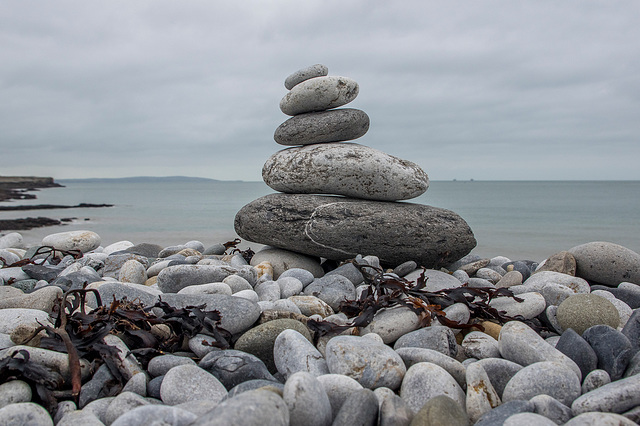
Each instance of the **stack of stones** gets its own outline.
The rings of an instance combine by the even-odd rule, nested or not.
[[[279,144],[293,147],[278,151],[266,161],[262,173],[265,183],[278,192],[255,200],[242,208],[235,217],[235,229],[239,236],[247,240],[296,252],[336,260],[351,259],[361,252],[377,256],[383,264],[396,265],[411,260],[427,267],[439,267],[450,263],[469,253],[477,245],[472,232],[465,220],[452,211],[425,205],[397,202],[417,197],[429,189],[428,175],[416,164],[363,145],[345,142],[364,136],[369,127],[369,117],[361,110],[348,108],[334,109],[345,105],[356,99],[359,89],[358,83],[347,77],[329,76],[327,66],[315,65],[293,73],[284,82],[289,91],[280,102],[282,112],[292,117],[277,127],[274,138]]]

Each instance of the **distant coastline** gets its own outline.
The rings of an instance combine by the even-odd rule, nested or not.
[[[181,176],[166,176],[162,177],[148,176],[138,176],[134,177],[110,178],[88,178],[66,179],[59,179],[58,182],[89,182],[93,183],[108,182],[136,183],[157,182],[176,182],[180,183],[201,182],[241,182],[241,180],[220,180],[208,178]]]

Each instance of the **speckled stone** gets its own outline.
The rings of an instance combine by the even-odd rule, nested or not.
[[[76,231],[71,231],[51,234],[43,238],[42,243],[43,246],[52,246],[59,250],[71,251],[72,250],[79,250],[84,253],[88,252],[97,248],[100,246],[101,240],[100,236],[94,232],[86,230],[78,230]]]
[[[602,324],[617,328],[620,321],[619,314],[615,306],[604,297],[590,294],[577,294],[566,299],[558,306],[558,310],[556,316],[560,326],[564,329],[572,328],[577,333],[581,335],[586,329],[592,326]]]
[[[631,282],[636,284],[640,284],[640,254],[620,245],[608,242],[591,242],[574,247],[568,251],[575,257],[577,265],[576,275],[589,280],[612,286],[616,286],[622,282]]]
[[[25,382],[21,380],[12,380],[4,383],[0,384],[0,408],[4,407],[11,404],[27,402],[31,402],[32,394],[31,387]]]
[[[461,345],[466,356],[470,358],[484,359],[485,358],[496,358],[500,357],[500,353],[497,340],[485,333],[478,331],[472,331],[465,336]]]
[[[590,372],[584,379],[582,385],[582,394],[585,394],[607,384],[611,383],[611,379],[608,373],[604,370],[597,369]]]
[[[510,321],[504,325],[498,339],[500,352],[503,358],[510,360],[524,366],[543,361],[553,361],[561,363],[574,371],[579,380],[582,378],[581,370],[575,362],[548,343],[533,330],[525,324],[517,321]]]
[[[541,415],[533,413],[519,413],[513,415],[509,417],[504,421],[503,426],[554,426],[557,424],[549,419]]]
[[[347,141],[356,139],[364,135],[368,131],[370,119],[365,112],[355,109],[346,108],[326,111],[314,112],[298,115],[287,120],[278,127],[274,134],[274,139],[278,144],[290,146]]]
[[[348,77],[334,76],[322,76],[306,80],[296,85],[284,96],[280,102],[280,108],[283,113],[293,116],[300,114],[317,111],[321,111],[346,105],[357,97],[359,89],[358,83]]]
[[[167,372],[162,382],[160,392],[162,400],[166,405],[176,405],[187,401],[191,401],[203,399],[210,399],[220,401],[228,393],[223,385],[216,377],[204,369],[194,365],[185,364],[174,367]]]
[[[404,362],[406,367],[409,368],[413,365],[422,362],[429,362],[438,365],[447,371],[458,383],[463,389],[466,387],[466,370],[464,365],[455,359],[440,352],[430,349],[409,347],[396,349],[396,351],[400,356]]]
[[[407,404],[409,408],[413,413],[417,413],[428,400],[439,395],[445,395],[451,398],[461,406],[466,406],[465,399],[465,393],[452,376],[445,370],[441,367],[432,363],[425,362],[415,364],[408,369],[402,384],[400,391],[400,396]]]
[[[7,425],[23,425],[27,426],[31,425],[36,426],[53,426],[53,420],[47,411],[40,405],[30,402],[23,402],[8,405],[0,409],[0,424]]]
[[[615,381],[600,387],[579,397],[572,403],[571,408],[575,415],[578,415],[586,412],[595,411],[622,413],[636,406],[640,405],[640,375],[635,375],[630,377]]]
[[[279,151],[272,155],[265,163],[262,170],[263,181],[274,190],[287,193],[306,194],[322,194],[341,195],[361,199],[384,201],[408,200],[423,194],[429,187],[428,175],[416,164],[390,155],[370,147],[353,143],[328,143],[294,147]]]
[[[568,406],[581,395],[581,383],[576,376],[568,373],[571,370],[565,366],[554,362],[538,362],[527,366],[514,375],[514,376],[507,384],[503,392],[502,398],[505,402],[516,400],[528,400],[537,395],[546,394],[556,399],[560,402]]]
[[[380,387],[387,387],[391,389],[397,389],[400,385],[405,374],[406,368],[403,361],[399,355],[389,347],[373,339],[355,336],[335,336],[326,344],[325,355],[329,371],[333,374],[343,374],[356,380],[364,387],[372,389]]]
[[[285,80],[284,84],[287,90],[290,90],[297,85],[302,82],[308,80],[312,78],[320,77],[328,75],[328,67],[324,65],[320,64],[316,64],[301,69],[289,75]]]

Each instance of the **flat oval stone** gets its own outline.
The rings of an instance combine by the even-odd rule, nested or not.
[[[640,405],[640,373],[633,376],[612,382],[602,386],[577,398],[571,405],[572,410],[575,416],[586,412],[595,411],[622,413],[636,406]]]
[[[335,260],[353,259],[357,254],[366,253],[377,256],[381,262],[396,265],[409,260],[430,268],[446,265],[470,252],[476,244],[472,231],[464,220],[454,212],[429,206],[406,203],[391,203],[338,197],[298,194],[271,194],[253,201],[242,208],[237,214],[235,220],[235,230],[242,239]],[[411,244],[402,243],[410,238]]]
[[[185,364],[174,367],[167,372],[162,382],[160,392],[162,400],[166,405],[176,405],[188,401],[204,399],[211,399],[215,401],[220,401],[228,393],[223,385],[217,378],[202,368],[194,365]]]
[[[616,329],[620,322],[619,313],[615,306],[608,300],[601,296],[590,294],[576,294],[565,299],[558,307],[556,315],[557,320],[560,326],[564,329],[572,328],[577,333],[581,335],[588,328],[595,325],[608,325]]]
[[[382,387],[387,387],[391,389],[397,389],[402,381],[406,368],[403,361],[397,353],[389,347],[372,339],[355,336],[338,336],[330,339],[326,346],[325,355],[329,371],[333,374],[343,374],[356,380],[364,387],[371,389]]]
[[[620,245],[608,242],[591,242],[571,248],[569,251],[574,257],[576,261],[577,267],[576,275],[593,281],[612,286],[616,286],[622,282],[631,282],[636,284],[640,284],[640,254]]]
[[[363,199],[387,201],[407,200],[421,195],[428,189],[429,181],[427,174],[416,164],[390,155],[378,150],[362,145],[351,143],[312,144],[310,145],[285,149],[275,153],[265,163],[262,170],[262,176],[265,183],[276,191],[299,194],[332,194]]]
[[[457,355],[457,345],[454,333],[449,327],[434,325],[436,326],[425,327],[408,333],[400,337],[394,344],[394,349],[410,347],[416,347],[436,350],[447,356],[454,357]]]
[[[452,376],[441,367],[435,364],[424,362],[415,364],[407,370],[406,374],[401,386],[400,393],[401,398],[406,402],[408,407],[414,414],[418,412],[426,402],[435,397],[441,395],[448,396],[462,407],[466,406],[465,399],[465,393]]]
[[[528,400],[537,395],[546,394],[556,399],[560,402],[568,406],[581,395],[581,384],[577,377],[569,372],[572,371],[563,365],[553,362],[539,362],[528,365],[518,372],[513,377],[507,384],[503,392],[502,399],[506,402],[514,400]]]
[[[158,288],[164,293],[176,293],[185,287],[195,285],[220,282],[227,277],[238,273],[238,269],[228,266],[196,265],[176,265],[164,268],[158,275]]]
[[[306,145],[320,143],[327,143],[354,140],[366,134],[370,121],[368,115],[362,110],[345,108],[326,111],[306,113],[295,116],[282,123],[275,131],[274,138],[277,143],[288,146]]]
[[[390,344],[394,342],[402,336],[419,328],[420,324],[420,319],[416,313],[406,306],[398,306],[379,310],[374,316],[372,321],[365,327],[361,331],[361,335],[365,335],[369,333],[375,333],[380,336],[385,344]]]
[[[574,371],[578,379],[582,379],[581,370],[575,362],[548,343],[533,330],[525,324],[517,321],[510,321],[503,326],[498,340],[500,352],[503,358],[510,360],[524,366],[543,361],[554,361],[562,364]]]
[[[320,64],[316,64],[311,66],[301,69],[293,73],[286,78],[284,84],[287,90],[290,90],[298,84],[309,79],[328,75],[328,67],[324,65]]]
[[[14,308],[31,309],[39,310],[50,313],[56,302],[58,297],[61,297],[63,292],[62,289],[56,286],[48,286],[27,294],[21,294],[17,296],[5,298],[0,298],[0,309]],[[12,287],[7,287],[12,289]]]
[[[590,293],[590,288],[589,283],[584,279],[558,272],[548,271],[540,271],[530,276],[523,284],[528,290],[526,291],[541,291],[544,286],[548,284],[559,284],[572,289],[576,293]]]
[[[52,234],[51,234],[43,238],[42,243],[43,246],[51,246],[59,250],[63,250],[67,251],[74,250],[80,250],[83,254],[99,247],[101,242],[100,236],[94,232],[86,230],[78,230]]]
[[[461,287],[463,285],[461,282],[451,275],[435,269],[427,269],[425,270],[419,269],[407,274],[404,278],[407,280],[413,282],[417,282],[417,280],[422,274],[427,279],[426,283],[425,290],[429,292],[437,292],[441,290]]]
[[[354,100],[358,95],[359,89],[358,83],[351,79],[346,77],[336,76],[323,76],[305,80],[294,87],[280,100],[280,108],[283,113],[292,116],[305,113],[317,111],[322,111],[342,106],[347,104]]]

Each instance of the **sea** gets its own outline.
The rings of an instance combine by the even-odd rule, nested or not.
[[[484,257],[505,256],[513,260],[528,260],[541,261],[555,253],[590,241],[609,241],[640,253],[640,181],[432,181],[426,193],[410,202],[435,206],[455,211],[470,224],[478,243],[472,253]],[[0,218],[8,219],[43,216],[57,219],[72,218],[66,225],[20,231],[27,245],[39,244],[44,236],[54,233],[75,230],[91,230],[101,235],[103,246],[126,239],[135,244],[146,242],[166,246],[182,244],[196,239],[208,245],[237,239],[233,226],[235,215],[240,208],[254,199],[273,192],[264,182],[225,181],[185,178],[56,180],[65,187],[42,189],[34,193],[38,199],[1,202],[0,205],[41,204],[76,205],[80,203],[113,204],[114,207],[0,212]],[[260,249],[262,245],[244,240],[238,248]]]

